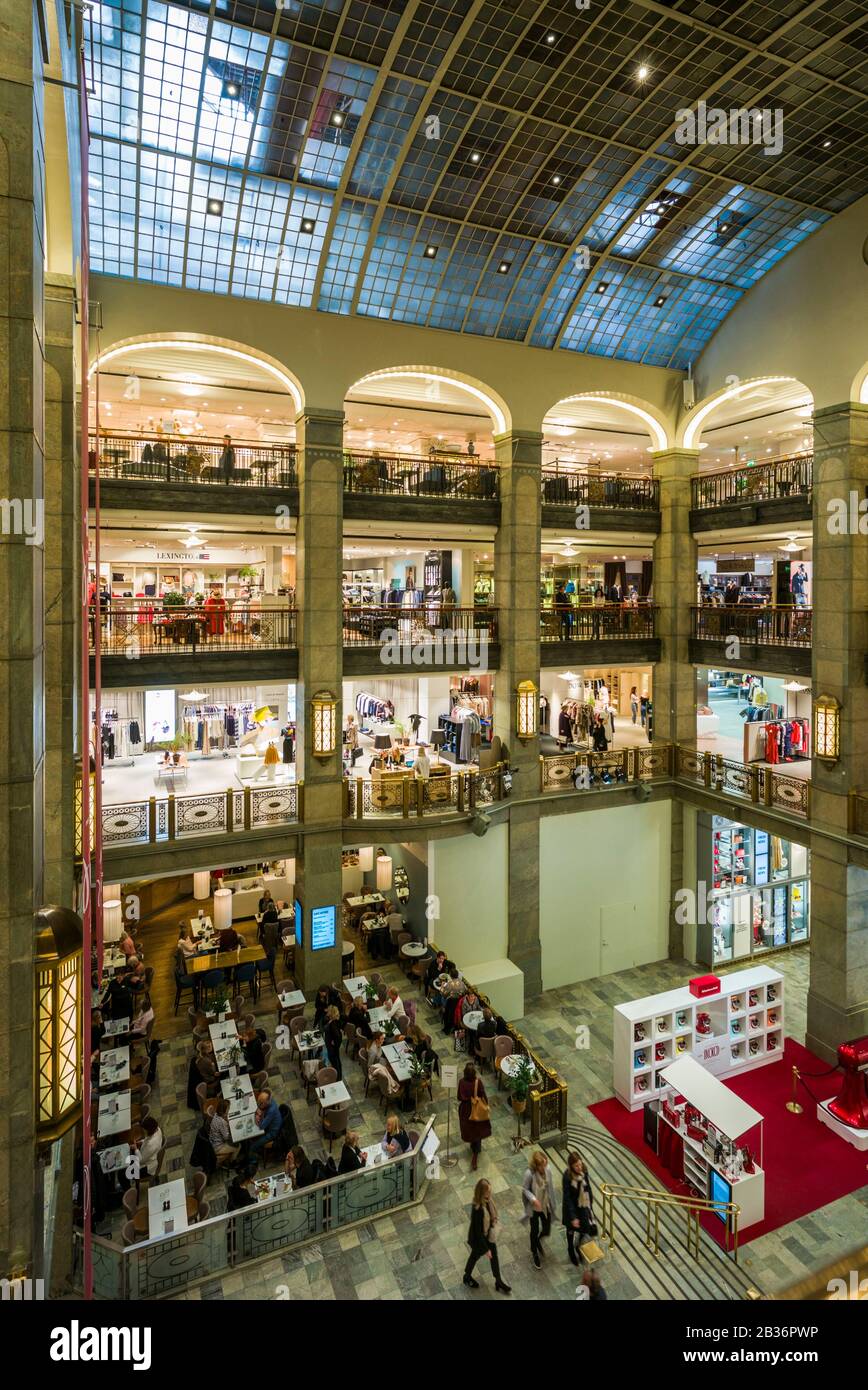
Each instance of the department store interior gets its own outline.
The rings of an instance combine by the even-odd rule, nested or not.
[[[35,23],[10,32],[40,116],[26,139],[39,260],[16,279],[39,362],[21,358],[38,455],[45,536],[15,533],[15,499],[4,501],[4,579],[34,618],[31,646],[4,616],[3,655],[22,677],[11,705],[33,702],[35,733],[0,762],[27,836],[8,835],[1,936],[24,1003],[0,1027],[0,1115],[0,1277],[59,1299],[172,1306],[185,1301],[600,1301],[757,1307],[868,1298],[868,967],[868,644],[863,499],[868,493],[868,316],[862,314],[868,181],[837,134],[821,178],[813,164],[826,132],[811,127],[786,186],[754,149],[684,160],[663,119],[691,52],[707,63],[706,86],[769,49],[783,81],[806,71],[830,104],[857,91],[825,54],[846,32],[831,0],[793,58],[785,19],[753,8],[747,31],[721,11],[606,0],[592,19],[606,39],[573,43],[576,6],[280,4],[33,0]],[[811,334],[793,332],[788,307],[802,291]]]

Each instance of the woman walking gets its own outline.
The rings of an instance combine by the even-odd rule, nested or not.
[[[483,1140],[491,1135],[490,1113],[486,1092],[473,1064],[469,1062],[465,1065],[463,1077],[458,1086],[459,1116],[461,1139],[471,1146],[471,1170],[476,1170]]]
[[[463,1283],[472,1288],[478,1288],[480,1284],[471,1276],[478,1260],[486,1256],[490,1260],[496,1291],[509,1294],[512,1288],[502,1280],[497,1249],[497,1239],[499,1228],[498,1212],[492,1196],[490,1183],[484,1178],[477,1182],[474,1191],[467,1242],[470,1247],[470,1253],[464,1272]]]
[[[531,1156],[529,1166],[525,1173],[522,1189],[524,1208],[523,1221],[530,1223],[530,1241],[532,1262],[536,1270],[541,1269],[542,1241],[550,1235],[552,1217],[555,1209],[555,1195],[552,1175],[545,1154],[537,1150]]]
[[[594,1219],[592,1202],[593,1198],[591,1183],[582,1158],[577,1152],[570,1152],[562,1181],[562,1223],[566,1229],[569,1258],[573,1265],[579,1266],[578,1248],[585,1237],[597,1235],[597,1227]]]

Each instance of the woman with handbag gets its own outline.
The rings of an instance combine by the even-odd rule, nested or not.
[[[597,1226],[594,1219],[592,1202],[593,1198],[591,1183],[582,1158],[577,1152],[570,1152],[562,1181],[562,1223],[566,1229],[569,1259],[575,1266],[579,1266],[578,1248],[586,1237],[597,1236]]]
[[[476,1289],[480,1286],[472,1276],[473,1269],[479,1259],[486,1257],[490,1260],[497,1291],[508,1294],[512,1288],[502,1280],[497,1249],[499,1222],[497,1210],[492,1196],[490,1183],[482,1178],[477,1183],[474,1191],[467,1242],[470,1247],[470,1254],[464,1271],[463,1284]]]
[[[473,1064],[468,1062],[465,1067],[463,1077],[458,1086],[459,1118],[461,1138],[471,1146],[471,1170],[476,1170],[483,1139],[491,1136],[490,1109],[484,1086],[477,1076],[476,1070]]]

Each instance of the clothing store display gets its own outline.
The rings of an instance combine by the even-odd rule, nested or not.
[[[389,700],[381,700],[370,694],[361,691],[356,697],[355,706],[362,722],[366,723],[372,721],[382,723],[391,723],[394,717],[394,704]]]
[[[765,760],[772,765],[782,762],[790,762],[808,757],[810,745],[810,723],[808,719],[795,719],[783,721],[769,721],[764,724],[765,744]]]

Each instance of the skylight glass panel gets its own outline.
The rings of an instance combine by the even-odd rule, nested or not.
[[[309,307],[312,303],[319,260],[324,245],[333,199],[332,195],[312,189],[298,189],[292,195],[283,242],[278,255],[278,270],[275,288],[275,300],[280,303],[300,307]],[[312,225],[312,230],[308,232],[304,228]]]
[[[359,314],[386,318],[390,317],[399,282],[419,223],[418,215],[397,209],[387,208],[380,223],[365,273],[357,307]]]
[[[338,313],[349,313],[373,221],[374,209],[363,202],[344,200],[339,210],[325,264],[318,309]]]
[[[582,285],[588,278],[589,270],[582,253],[583,247],[576,252],[571,254],[568,262],[560,272],[555,283],[547,297],[531,339],[534,346],[553,347],[565,315]]]
[[[298,174],[302,181],[321,187],[336,188],[340,181],[352,144],[353,136],[365,107],[375,75],[373,70],[342,59],[333,59],[329,65],[313,116],[309,135],[302,152]]]
[[[250,298],[272,300],[280,262],[290,194],[288,186],[271,179],[248,175],[244,185],[232,264],[231,293]]]
[[[526,261],[532,250],[532,243],[527,239],[505,236],[497,241],[476,287],[464,325],[465,331],[488,336],[494,335],[510,295],[518,284]],[[501,266],[509,267],[500,271]]]
[[[545,290],[563,255],[563,248],[535,243],[519,275],[506,306],[498,331],[498,336],[512,340],[523,340],[527,332],[541,295]]]
[[[367,128],[354,164],[348,187],[351,192],[378,199],[385,187],[424,95],[424,88],[417,84],[391,78],[386,82]]]
[[[394,320],[424,324],[434,303],[434,297],[459,230],[454,224],[446,224],[431,218],[425,218],[420,223],[416,240],[407,257],[404,272],[394,298],[392,316]],[[429,254],[433,248],[435,255]]]
[[[480,276],[497,239],[496,234],[482,229],[466,228],[462,232],[455,244],[442,278],[428,322],[429,326],[460,331],[469,308]]]

